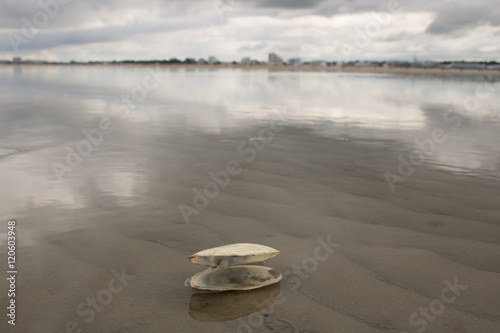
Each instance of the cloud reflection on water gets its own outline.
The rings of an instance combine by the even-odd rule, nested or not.
[[[148,181],[143,170],[136,169],[133,163],[144,150],[152,158],[172,152],[156,144],[155,135],[171,139],[169,143],[182,147],[182,138],[187,136],[220,135],[227,136],[234,131],[255,126],[267,120],[273,107],[284,110],[290,126],[309,129],[320,135],[333,138],[343,136],[373,141],[391,140],[412,149],[414,139],[428,137],[434,128],[447,126],[441,119],[446,110],[460,105],[465,97],[474,93],[479,81],[474,80],[379,74],[309,72],[183,68],[163,68],[165,81],[125,120],[115,118],[119,134],[111,134],[75,172],[70,182],[54,186],[50,161],[64,159],[66,145],[73,145],[84,138],[80,131],[95,127],[101,117],[114,117],[111,110],[112,102],[141,82],[145,69],[141,67],[14,67],[2,66],[0,70],[0,88],[5,93],[0,96],[0,138],[2,181],[11,190],[1,195],[2,201],[17,206],[27,202],[34,207],[51,204],[80,208],[86,206],[88,198],[79,189],[91,177],[102,194],[115,197],[117,205],[130,206],[143,193]],[[467,114],[459,130],[446,132],[449,138],[429,160],[430,165],[455,172],[496,176],[500,170],[499,119],[497,108],[500,103],[499,93],[495,93],[475,111]]]

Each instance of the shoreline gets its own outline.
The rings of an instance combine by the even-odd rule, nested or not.
[[[281,65],[256,65],[224,64],[215,65],[207,64],[176,64],[157,62],[152,61],[150,62],[122,63],[0,63],[0,65],[7,66],[147,66],[153,64],[167,67],[186,68],[200,68],[229,69],[233,68],[238,69],[263,70],[261,69],[284,71],[313,71],[336,72],[344,72],[375,73],[432,74],[454,74],[477,75],[500,75],[500,70],[486,69],[466,69],[442,68],[394,67],[390,68],[374,66],[361,67],[349,66],[340,67],[334,66],[323,66],[303,65],[299,66]]]

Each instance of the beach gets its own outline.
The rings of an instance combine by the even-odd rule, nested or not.
[[[450,83],[378,78],[334,78],[358,92],[374,81],[388,89],[365,102],[326,98],[336,89],[317,90],[310,100],[311,87],[323,87],[329,78],[304,74],[235,74],[230,70],[190,73],[186,70],[162,72],[165,90],[152,91],[125,119],[109,113],[113,101],[148,74],[140,66],[131,72],[110,70],[98,84],[107,84],[107,90],[94,86],[93,75],[82,68],[73,72],[23,72],[23,79],[36,83],[41,77],[55,86],[23,103],[4,99],[3,132],[8,138],[0,162],[4,187],[2,221],[17,220],[17,318],[13,332],[348,332],[498,332],[500,328],[500,225],[497,123],[491,112],[497,97],[483,103],[478,118],[463,116],[459,130],[453,131],[456,121],[443,122],[441,112],[464,91],[473,91],[479,82],[461,83],[437,95],[428,94],[426,86]],[[189,288],[187,278],[206,268],[190,263],[187,257],[201,250],[233,243],[260,243],[283,252],[265,263],[283,273],[281,284],[246,292],[208,293]],[[78,152],[78,144],[95,128],[103,129],[102,141],[76,167],[67,165],[68,146]],[[415,138],[427,143],[446,134],[447,138],[426,153],[423,148],[417,164]],[[385,93],[403,83],[409,89],[396,102]],[[68,100],[61,98],[56,106],[50,102],[69,81]],[[53,167],[54,161],[72,168],[58,179]],[[367,106],[388,117],[367,118],[362,112]],[[33,113],[42,119],[37,123],[28,122],[24,115]],[[264,90],[266,94],[253,106],[248,102]],[[3,305],[8,286],[2,283],[0,291]],[[231,89],[233,79],[246,94]],[[113,126],[98,127],[109,116]],[[426,97],[415,109],[417,96]],[[337,110],[352,105],[345,114]],[[221,88],[218,79],[230,82]],[[441,135],[433,136],[436,129],[443,129]],[[7,272],[5,259],[0,267]]]

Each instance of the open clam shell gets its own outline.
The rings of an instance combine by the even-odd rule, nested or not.
[[[236,290],[250,290],[270,285],[279,282],[282,277],[280,272],[269,267],[253,265],[244,265],[260,262],[278,255],[282,252],[275,249],[265,246],[257,244],[239,243],[214,248],[201,251],[189,257],[190,261],[196,264],[211,266],[212,268],[196,274],[189,281],[191,287],[196,289],[217,291]]]
[[[278,271],[270,267],[249,265],[248,266],[241,265],[225,268],[219,268],[209,269],[194,275],[190,280],[190,286],[196,289],[218,291],[235,290],[250,290],[270,285],[279,282],[282,278],[282,274]]]
[[[257,244],[243,243],[238,243],[204,250],[190,256],[189,259],[193,263],[212,267],[216,267],[221,261],[225,260],[228,262],[228,266],[241,265],[263,261],[274,257],[280,254],[282,252],[267,246]]]

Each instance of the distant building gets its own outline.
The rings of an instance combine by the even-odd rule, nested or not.
[[[20,57],[13,57],[13,58],[12,62],[15,63],[20,63],[22,62],[22,58]]]
[[[468,62],[450,62],[452,63],[442,65],[441,67],[444,68],[463,69],[486,69],[486,64],[482,63]]]
[[[487,69],[496,70],[500,70],[500,64],[490,64],[486,66]]]
[[[210,56],[208,62],[208,64],[215,64],[219,63],[219,62],[215,56]]]
[[[412,67],[412,63],[411,63],[407,61],[393,61],[392,63],[393,67],[400,68],[408,68]]]
[[[355,62],[354,65],[356,67],[367,67],[374,66],[374,64],[370,62],[364,61],[360,61],[362,62]]]
[[[438,67],[439,64],[437,62],[431,61],[423,61],[425,62],[421,62],[421,66],[425,68],[434,68]]]
[[[325,66],[327,65],[325,61],[321,60],[314,60],[316,61],[311,61],[310,64],[312,66]]]
[[[284,62],[283,62],[282,58],[277,55],[273,53],[270,53],[268,59],[268,64],[271,65],[283,65]]]
[[[197,63],[200,64],[207,64],[207,61],[203,58],[199,58],[201,59],[198,59]]]
[[[288,60],[288,64],[292,66],[297,66],[302,64],[300,63],[302,63],[300,58],[292,58]]]
[[[249,57],[245,57],[241,59],[240,63],[243,65],[250,65],[251,61],[251,58]]]

